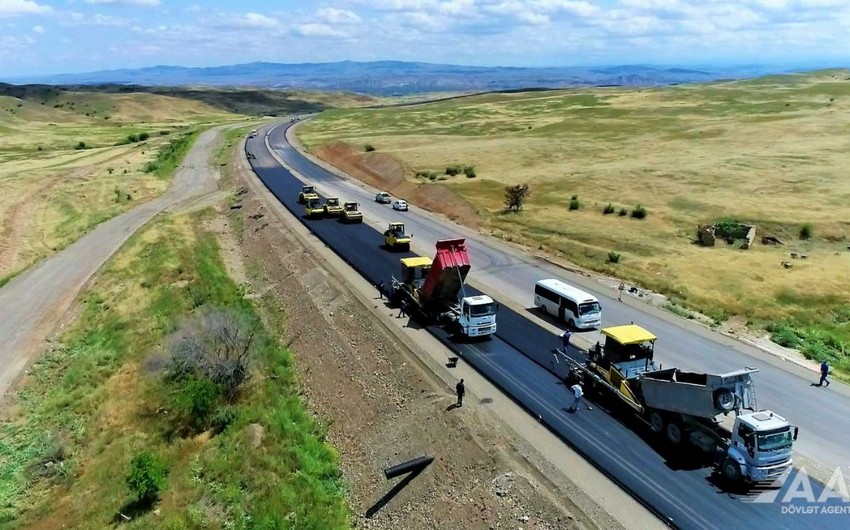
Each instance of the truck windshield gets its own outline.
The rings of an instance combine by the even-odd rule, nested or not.
[[[494,303],[486,304],[476,305],[470,306],[470,316],[477,317],[491,315],[496,313],[496,307]]]
[[[764,451],[776,450],[792,446],[792,435],[790,429],[777,432],[765,433],[759,433],[757,437],[758,443],[758,449]]]
[[[600,306],[598,302],[592,302],[588,303],[583,303],[579,305],[579,315],[586,315],[590,314],[599,313],[601,310]]]

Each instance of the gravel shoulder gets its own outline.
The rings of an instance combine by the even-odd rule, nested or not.
[[[24,370],[49,344],[49,336],[62,328],[77,296],[89,280],[109,257],[137,230],[157,214],[216,191],[219,172],[212,162],[221,130],[226,126],[219,126],[201,134],[177,171],[170,189],[163,195],[128,212],[103,223],[67,248],[12,280],[0,290],[0,335],[3,345],[0,355],[0,396],[5,394]]]

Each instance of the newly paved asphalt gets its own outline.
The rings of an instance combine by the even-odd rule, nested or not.
[[[844,528],[847,516],[818,514],[798,515],[783,513],[783,503],[752,503],[752,496],[728,490],[715,479],[708,468],[695,466],[688,455],[672,454],[653,441],[639,425],[632,425],[628,416],[602,410],[599,406],[570,415],[566,410],[572,401],[556,373],[564,366],[553,364],[551,349],[556,339],[553,334],[518,313],[503,307],[498,316],[499,331],[493,340],[468,344],[453,342],[441,329],[431,329],[434,334],[592,462],[671,524],[680,528],[753,527],[797,528],[803,525],[814,528]],[[390,253],[380,248],[382,235],[368,225],[343,225],[331,220],[304,221],[314,233],[372,283],[386,281],[399,271],[399,258],[407,254]],[[530,276],[526,270],[532,266],[479,242],[473,237],[471,241],[473,270],[486,285],[488,275],[514,280],[489,293],[498,299],[522,288],[526,300],[535,279],[549,275],[541,270]],[[278,199],[295,214],[301,217],[304,208],[295,202],[302,183],[272,157],[266,147],[264,127],[258,137],[247,142],[247,151],[255,155],[251,162],[258,176]],[[364,191],[315,165],[288,146],[283,135],[284,127],[271,129],[270,144],[287,163],[319,185],[321,192],[330,187],[345,200],[357,197],[365,208]],[[404,219],[419,241],[427,230],[433,231],[435,240],[453,236],[434,219],[413,211]],[[709,362],[713,371],[725,371],[747,364],[738,356],[730,366],[716,359]],[[617,317],[616,302],[608,304],[602,296],[608,322]],[[639,314],[619,321],[635,320],[664,336]],[[689,357],[684,365],[691,369],[703,369]],[[805,504],[800,498],[788,504],[799,506]],[[823,486],[814,483],[816,497]],[[760,397],[765,400],[764,391],[759,387]],[[677,344],[675,336],[667,339]]]

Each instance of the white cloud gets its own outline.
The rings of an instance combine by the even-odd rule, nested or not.
[[[250,12],[243,15],[241,19],[236,20],[232,25],[235,27],[249,29],[272,29],[279,28],[281,25],[279,21],[275,18],[260,14],[258,13]]]
[[[53,11],[50,6],[38,4],[36,1],[30,0],[0,0],[0,16],[30,15],[39,14],[47,14]]]
[[[91,19],[91,21],[94,25],[103,26],[109,26],[116,27],[129,25],[128,24],[127,20],[123,19],[123,18],[96,13]]]
[[[357,24],[363,21],[361,17],[355,13],[349,10],[333,8],[322,8],[317,11],[315,17],[318,20],[331,25],[336,24],[340,25]]]
[[[308,23],[299,25],[295,29],[295,34],[306,37],[331,38],[346,38],[350,36],[344,31],[334,28],[327,24],[317,23]]]
[[[43,27],[39,25],[32,27],[33,34],[34,33],[39,34],[43,34],[45,31]]]
[[[158,0],[85,0],[85,3],[93,5],[116,5],[139,6],[159,6],[161,2]]]

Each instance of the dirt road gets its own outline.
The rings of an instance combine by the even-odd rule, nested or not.
[[[18,376],[43,349],[50,335],[64,319],[77,295],[96,271],[131,235],[153,217],[166,209],[189,202],[216,191],[219,172],[213,164],[213,152],[223,126],[202,133],[178,170],[171,187],[167,193],[126,213],[105,222],[67,248],[11,281],[0,290],[0,396],[4,395]]]

